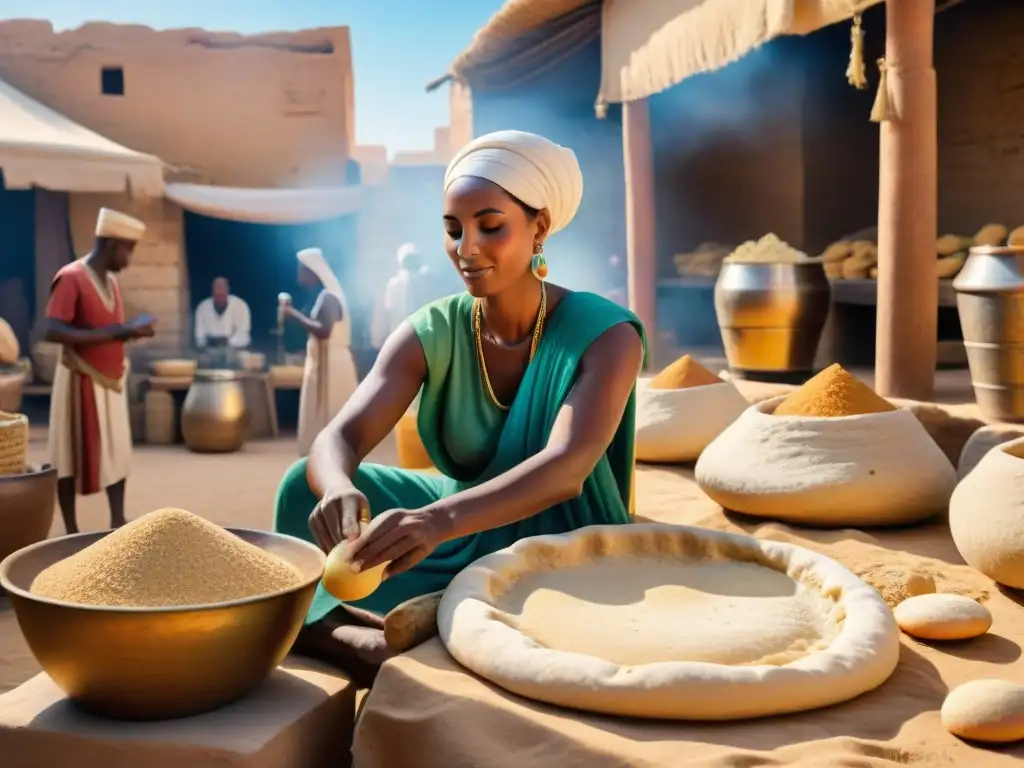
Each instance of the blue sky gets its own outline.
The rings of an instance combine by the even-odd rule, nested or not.
[[[144,24],[157,28],[194,27],[248,33],[346,24],[351,28],[356,87],[356,127],[358,144],[386,144],[391,151],[432,148],[434,127],[448,123],[447,90],[426,94],[423,88],[428,81],[444,73],[452,59],[469,44],[473,34],[501,5],[501,0],[169,0],[148,3],[141,0],[0,0],[0,13],[6,18],[46,18],[61,30],[92,20]]]

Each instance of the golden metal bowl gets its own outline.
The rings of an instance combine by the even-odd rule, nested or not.
[[[163,608],[94,607],[48,600],[30,594],[29,587],[39,572],[95,542],[110,532],[88,533],[44,541],[21,549],[0,562],[0,585],[8,594],[26,642],[40,665],[73,702],[97,715],[127,720],[155,720],[195,715],[224,706],[254,690],[285,658],[298,634],[324,570],[325,556],[316,546],[286,535],[243,529],[227,529],[244,540],[292,563],[304,575],[302,585],[275,594],[210,605]]]

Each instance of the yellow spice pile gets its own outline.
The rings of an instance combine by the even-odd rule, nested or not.
[[[714,384],[724,383],[719,377],[700,364],[689,355],[684,355],[663,370],[650,381],[649,388],[663,390],[684,389]]]
[[[849,373],[838,364],[833,364],[810,379],[801,387],[786,397],[774,411],[774,415],[786,416],[836,417],[890,412],[898,409]]]
[[[210,604],[263,595],[297,586],[303,581],[299,570],[286,561],[251,544],[200,517],[183,510],[163,509],[140,517],[88,547],[42,571],[31,584],[31,592],[43,598],[79,604],[100,606],[161,607]]]

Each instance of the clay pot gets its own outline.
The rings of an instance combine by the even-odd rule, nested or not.
[[[52,384],[55,376],[56,367],[59,361],[62,350],[62,345],[50,342],[40,341],[33,346],[32,357],[37,378],[47,384]]]
[[[0,560],[25,547],[46,539],[53,521],[57,490],[57,471],[55,467],[47,465],[30,465],[26,473],[0,477]]]

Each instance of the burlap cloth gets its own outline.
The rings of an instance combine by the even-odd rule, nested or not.
[[[724,513],[698,490],[689,471],[640,467],[638,471],[638,516],[659,521],[691,524],[792,541],[829,554],[879,588],[892,603],[898,601],[905,576],[914,571],[931,573],[941,591],[955,591],[985,599],[996,620],[990,634],[977,640],[930,646],[904,637],[900,667],[882,688],[843,705],[795,715],[744,722],[715,724],[663,723],[588,715],[530,702],[495,688],[459,668],[436,639],[386,664],[366,700],[356,729],[354,751],[356,768],[461,768],[549,768],[627,766],[753,768],[757,766],[791,766],[829,768],[921,765],[990,768],[1020,765],[1024,744],[995,750],[969,746],[944,732],[937,713],[949,688],[980,677],[1000,677],[1024,683],[1024,607],[961,562],[944,523],[895,531],[844,531],[824,533],[744,520]]]

